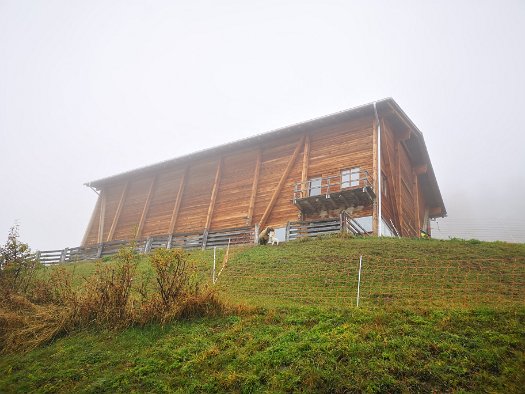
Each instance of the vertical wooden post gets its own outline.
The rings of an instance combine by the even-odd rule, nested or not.
[[[124,185],[122,190],[121,195],[113,221],[107,237],[106,242],[112,241],[114,233],[117,226],[120,215],[126,196],[129,183],[129,181],[127,181]]]
[[[148,192],[148,193],[143,210],[137,229],[136,234],[136,239],[139,239],[142,235],[142,233],[144,225],[148,212],[151,202],[151,200],[154,188],[156,183],[157,175],[155,175],[152,179]]]
[[[419,187],[418,176],[415,172],[413,175],[414,179],[413,184],[413,193],[415,200],[416,213],[415,218],[416,216],[417,234],[414,236],[420,237],[421,233],[420,213],[419,196]]]
[[[257,152],[255,169],[253,181],[252,186],[251,194],[246,221],[246,225],[251,226],[253,221],[253,215],[256,198],[259,177],[262,158],[262,153],[260,148]]]
[[[310,150],[310,136],[306,135],[304,144],[303,157],[303,162],[301,178],[301,197],[303,198],[307,197],[307,189],[306,184],[308,177],[309,160]]]
[[[102,242],[98,244],[97,253],[96,258],[101,258],[102,256],[104,246],[104,242],[103,244]]]
[[[373,152],[373,186],[376,197],[373,203],[372,226],[372,231],[374,235],[378,235],[379,221],[378,209],[379,209],[378,201],[378,196],[381,192],[378,188],[378,181],[377,177],[378,167],[378,126],[376,121],[374,118],[373,125],[373,143],[372,148]]]
[[[401,153],[401,142],[397,141],[395,148],[396,164],[396,171],[397,173],[393,182],[397,182],[397,188],[396,200],[397,208],[399,216],[399,230],[400,236],[404,236],[404,232],[403,225],[404,223],[402,207],[402,193],[401,170],[401,161],[400,157]]]
[[[222,167],[222,158],[220,158],[217,165],[216,173],[212,190],[212,192],[206,220],[205,230],[209,230],[211,224],[214,208],[219,187]]]
[[[97,243],[100,243],[99,244],[103,242],[104,222],[105,218],[106,200],[106,194],[104,190],[101,190],[100,192],[101,206],[99,220],[99,226],[98,230]]]
[[[144,253],[146,254],[150,252],[152,247],[153,238],[151,237],[149,237],[146,242],[144,248]]]
[[[304,141],[305,137],[304,134],[299,141],[297,145],[279,182],[265,211],[259,223],[259,227],[263,228],[281,192],[283,186],[296,160]]]
[[[169,234],[173,234],[176,224],[181,203],[181,202],[183,195],[188,171],[188,167],[186,167],[183,172],[180,182],[179,187],[176,198],[175,203],[170,222],[169,230]]]
[[[204,230],[203,234],[202,247],[204,249],[206,248],[207,240],[212,219],[217,195],[218,193],[218,189],[220,185],[220,181],[222,166],[222,158],[220,158],[218,162],[211,196]]]

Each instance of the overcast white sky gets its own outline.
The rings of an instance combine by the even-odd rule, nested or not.
[[[19,222],[22,239],[35,250],[79,246],[97,197],[83,183],[294,123],[392,96],[423,132],[450,218],[440,220],[434,235],[484,238],[525,242],[525,139],[523,114],[525,85],[525,1],[285,1],[93,1],[47,1],[0,0],[0,243],[4,243],[10,226]]]

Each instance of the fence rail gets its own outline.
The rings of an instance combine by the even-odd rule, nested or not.
[[[258,242],[258,226],[253,227],[245,227],[200,233],[181,233],[169,235],[160,235],[138,240],[117,240],[84,247],[67,248],[60,250],[36,251],[36,257],[42,264],[54,264],[72,262],[84,260],[93,260],[116,254],[121,247],[133,245],[136,251],[140,253],[148,253],[158,248],[202,249],[216,247],[225,247],[229,245],[253,244]],[[338,218],[306,221],[287,222],[285,240],[292,240],[303,237],[311,237],[342,232],[360,235],[369,235],[352,217],[343,211]]]

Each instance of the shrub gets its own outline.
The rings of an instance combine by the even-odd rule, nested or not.
[[[26,293],[34,281],[36,270],[39,266],[38,261],[34,258],[28,245],[19,241],[18,224],[10,228],[7,241],[4,245],[0,247],[0,287],[3,293],[4,298],[8,292],[20,293],[18,292]]]
[[[129,324],[132,319],[132,314],[130,302],[132,287],[138,261],[138,255],[131,247],[120,249],[117,255],[117,261],[115,265],[99,265],[93,275],[87,280],[83,289],[81,289],[75,317],[80,325],[88,325],[93,324],[113,327],[125,325]]]
[[[85,279],[83,286],[73,287],[72,272],[60,266],[52,268],[50,274],[42,278],[26,276],[26,289],[13,289],[0,299],[0,351],[27,350],[51,340],[57,336],[75,329],[92,326],[110,328],[121,328],[131,325],[142,325],[154,322],[164,323],[174,319],[186,319],[208,315],[217,315],[225,310],[224,304],[211,289],[202,289],[194,279],[192,266],[188,263],[187,254],[181,250],[156,249],[148,258],[152,268],[147,275],[136,281],[139,257],[132,247],[120,249],[114,264],[99,264],[94,274]],[[11,258],[4,266],[3,271],[15,264]],[[22,272],[32,266],[25,264]],[[28,261],[23,259],[21,265]]]

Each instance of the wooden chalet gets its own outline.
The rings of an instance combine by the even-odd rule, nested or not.
[[[393,99],[389,98],[245,139],[91,182],[86,184],[98,193],[99,197],[84,237],[82,247],[117,240],[143,239],[156,236],[168,236],[170,240],[194,234],[205,247],[208,234],[234,232],[239,229],[253,229],[252,234],[269,225],[277,229],[285,229],[291,223],[315,223],[345,215],[355,221],[358,231],[376,235],[420,236],[420,229],[430,232],[429,219],[446,216],[446,211],[422,134]]]

